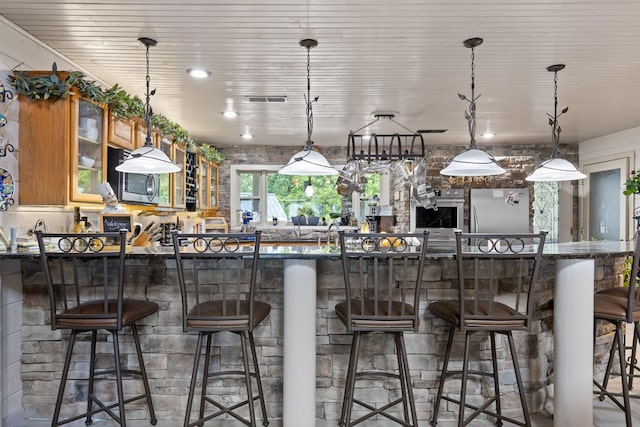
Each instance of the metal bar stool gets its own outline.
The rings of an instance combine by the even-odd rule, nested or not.
[[[628,287],[611,288],[596,293],[594,297],[594,341],[595,339],[595,321],[603,320],[615,325],[615,331],[610,350],[604,377],[601,383],[594,378],[593,382],[596,388],[593,392],[598,395],[601,401],[607,397],[625,412],[626,427],[631,427],[633,423],[630,402],[632,398],[640,398],[640,395],[630,393],[632,381],[634,376],[636,349],[637,342],[640,338],[640,294],[638,278],[640,271],[640,230],[635,235],[636,241]],[[627,364],[625,352],[626,348],[623,333],[623,327],[628,323],[634,323],[634,334],[631,360]],[[611,390],[608,383],[611,375],[619,375],[621,379],[621,391],[616,391]],[[613,366],[617,351],[620,372],[613,372]]]
[[[505,421],[522,426],[531,426],[512,331],[529,331],[531,324],[535,286],[539,271],[546,232],[521,234],[490,234],[466,233],[455,231],[458,299],[438,301],[429,304],[428,310],[449,325],[449,335],[431,423],[437,425],[441,401],[445,400],[459,405],[458,426],[463,426],[482,413],[495,417],[499,426]],[[524,422],[503,416],[500,398],[500,385],[496,351],[496,334],[506,334],[509,345],[524,418]],[[469,369],[471,335],[481,332],[489,334],[491,344],[492,372]],[[495,395],[479,406],[466,402],[467,380],[470,375],[493,378]],[[465,334],[463,362],[462,370],[450,370],[449,364],[456,329]],[[445,380],[452,376],[462,376],[460,395],[458,399],[444,395]],[[465,418],[466,408],[473,409],[472,413]],[[489,409],[495,403],[495,412]]]
[[[427,232],[419,234],[347,233],[340,231],[340,239],[346,294],[346,300],[336,305],[335,310],[338,317],[353,335],[344,396],[339,425],[350,427],[376,416],[382,416],[404,426],[417,426],[418,422],[413,394],[409,367],[403,333],[407,331],[417,332],[419,323],[419,302],[428,236]],[[376,333],[389,334],[394,340],[398,366],[397,373],[377,370],[357,370],[362,336]],[[399,380],[401,396],[378,408],[356,397],[356,379],[372,377],[391,378]],[[354,403],[367,410],[359,419],[352,420]]]
[[[240,233],[202,234],[178,234],[174,230],[172,237],[182,301],[183,330],[197,332],[198,336],[184,423],[184,427],[201,426],[208,420],[225,415],[232,417],[249,426],[257,426],[254,403],[257,399],[261,404],[263,425],[269,425],[253,333],[254,328],[269,315],[271,307],[268,303],[255,300],[261,234],[258,230],[254,234]],[[211,352],[213,334],[229,332],[240,336],[242,369],[225,369],[221,367],[219,371],[212,371]],[[227,406],[212,398],[208,393],[210,378],[243,377],[246,387],[246,400]],[[202,350],[205,349],[203,374],[197,420],[190,421]],[[249,421],[236,411],[244,406],[248,407]],[[253,393],[252,378],[257,382],[257,396]],[[207,415],[207,403],[213,410]],[[249,358],[254,366],[250,371]]]
[[[157,423],[151,396],[150,388],[145,368],[136,322],[157,312],[159,307],[156,303],[145,300],[126,298],[124,294],[126,231],[112,233],[72,234],[43,233],[36,231],[44,274],[46,279],[51,310],[51,325],[53,330],[60,329],[71,330],[60,384],[51,426],[55,427],[84,418],[86,426],[92,424],[94,415],[104,412],[122,426],[126,426],[125,404],[144,399],[147,405],[152,426]],[[76,341],[79,335],[85,333],[91,333],[91,344],[87,396],[87,409],[83,414],[72,416],[60,421],[60,413]],[[96,346],[99,329],[107,331],[112,337],[114,367],[100,370],[96,366],[97,355]],[[133,369],[120,359],[119,334],[126,325],[131,328],[139,368]],[[106,375],[110,380],[115,373],[116,392],[116,402],[107,403],[98,398],[99,391],[96,382]],[[137,396],[125,397],[122,381],[122,376],[131,374],[140,376],[145,392]]]

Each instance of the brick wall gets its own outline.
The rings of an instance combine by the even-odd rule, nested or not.
[[[480,148],[490,151],[495,157],[506,157],[499,163],[507,170],[505,174],[480,181],[463,182],[458,179],[449,181],[449,177],[441,175],[440,171],[445,167],[447,160],[466,149],[467,146],[441,146],[428,144],[428,157],[426,177],[428,182],[435,188],[465,188],[465,199],[469,201],[469,188],[523,188],[529,186],[530,206],[533,206],[533,184],[525,181],[526,176],[540,163],[551,156],[551,145],[517,144],[509,144],[491,145],[481,144]],[[223,216],[229,220],[230,200],[230,165],[248,164],[285,165],[298,147],[286,147],[244,146],[242,147],[218,147],[226,158],[219,172],[220,203],[218,216]],[[391,187],[392,205],[397,214],[398,224],[409,224],[409,184],[398,174],[392,174]],[[346,164],[346,147],[320,147],[321,151],[333,166]],[[578,184],[574,181],[573,220],[571,227],[574,233],[572,241],[578,240]],[[568,160],[577,164],[578,160],[578,144],[560,145],[560,153]],[[469,224],[469,203],[465,204],[464,224]],[[396,191],[405,193],[403,197],[392,198]]]
[[[128,289],[136,296],[156,301],[160,306],[159,313],[144,320],[140,327],[143,350],[158,418],[162,420],[181,420],[184,414],[195,345],[195,335],[182,332],[180,298],[174,261],[152,256],[131,258],[128,270]],[[23,404],[27,418],[49,418],[52,413],[61,372],[68,332],[50,330],[48,300],[39,261],[23,260],[24,306],[22,317],[22,377],[24,393]],[[317,287],[317,419],[337,420],[340,410],[351,338],[335,314],[333,306],[344,298],[340,261],[319,259]],[[431,414],[446,341],[446,327],[424,310],[428,301],[453,296],[454,265],[452,260],[430,260],[427,264],[419,334],[405,334],[419,419],[428,420]],[[555,268],[554,260],[545,260],[536,294],[535,320],[531,333],[515,333],[515,339],[531,412],[552,411],[553,347],[552,290]],[[283,260],[263,258],[261,262],[258,298],[272,305],[271,315],[255,331],[269,414],[274,419],[282,417]],[[506,355],[506,341],[499,339],[499,362],[505,411],[519,416],[512,362]],[[378,367],[395,365],[392,343],[374,334],[363,344],[362,363]],[[596,264],[597,289],[617,285],[623,258],[600,258]],[[378,405],[386,403],[398,392],[393,382],[364,382],[366,399]],[[223,356],[223,363],[239,363],[239,346],[237,336],[220,334],[216,339],[214,354]],[[62,413],[83,405],[86,386],[75,381]],[[71,378],[83,377],[87,369],[88,341],[78,343],[85,353],[74,360]],[[243,385],[234,380],[217,385],[225,400],[236,401]],[[475,354],[487,361],[490,355],[487,338],[478,336],[474,341]],[[480,399],[488,385],[475,380],[468,383],[472,401]],[[124,348],[122,358],[132,364],[136,364],[129,333],[122,337]],[[128,419],[144,419],[148,416],[144,405],[136,403],[127,413]],[[105,337],[98,346],[101,361],[108,363],[111,351],[110,340]],[[608,336],[599,336],[597,361],[607,352]],[[459,364],[462,348],[462,337],[457,335],[453,359]],[[442,404],[442,419],[453,418],[454,414]],[[611,328],[599,325],[599,335],[609,333]],[[140,389],[137,382],[127,382],[126,388]],[[104,393],[114,392],[107,388]]]

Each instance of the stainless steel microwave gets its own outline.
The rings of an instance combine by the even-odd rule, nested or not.
[[[437,210],[431,207],[427,208],[416,205],[412,202],[410,206],[410,231],[430,230],[429,242],[432,243],[439,241],[452,241],[454,238],[454,230],[459,229],[463,229],[464,219],[464,190],[460,189],[435,189]]]
[[[157,203],[158,195],[157,177],[153,174],[143,174],[119,172],[114,169],[129,156],[130,151],[125,149],[108,147],[108,164],[107,179],[117,196],[119,201],[124,203],[148,205]]]

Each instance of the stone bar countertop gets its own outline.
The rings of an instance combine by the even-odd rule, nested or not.
[[[270,258],[318,259],[339,259],[341,250],[334,244],[327,244],[326,240],[288,240],[276,241],[262,240],[260,252],[261,257]],[[578,242],[552,243],[545,243],[544,256],[548,258],[582,258],[580,259],[612,256],[629,255],[633,253],[635,241],[580,241]],[[137,247],[133,246],[128,251],[130,257],[151,256],[169,257],[173,255],[173,246],[153,246]],[[0,258],[11,258],[38,257],[39,253],[36,246],[27,248],[20,248],[15,252],[0,252]],[[450,248],[439,247],[427,248],[428,258],[452,258],[455,253],[453,240]]]

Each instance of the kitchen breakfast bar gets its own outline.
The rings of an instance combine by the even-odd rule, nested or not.
[[[271,315],[254,331],[270,420],[282,418],[284,427],[312,427],[317,419],[330,421],[339,419],[351,338],[335,314],[334,305],[344,297],[342,270],[338,248],[293,242],[275,245],[265,241],[262,247],[257,298],[272,305]],[[530,412],[553,412],[554,426],[592,426],[593,330],[593,291],[619,285],[623,262],[633,251],[633,242],[591,242],[547,244],[536,293],[535,321],[530,333],[515,334]],[[169,247],[133,248],[128,257],[127,290],[130,295],[155,301],[161,310],[138,326],[158,420],[183,420],[192,362],[195,337],[182,331],[175,261]],[[2,418],[48,419],[53,410],[66,343],[65,332],[51,330],[48,320],[48,302],[39,259],[35,252],[0,254],[3,294],[8,284],[22,295],[20,321],[12,320],[19,328],[19,377],[7,369],[7,359],[2,362],[3,404]],[[434,251],[425,266],[420,330],[415,334],[405,334],[419,419],[426,424],[433,410],[433,402],[446,342],[446,327],[424,310],[429,301],[454,297],[455,264],[452,252]],[[502,350],[499,363],[505,413],[520,416],[511,359]],[[372,368],[394,367],[393,342],[364,341],[362,351],[368,356],[362,363]],[[357,392],[366,394],[368,401],[377,407],[386,404],[398,390],[383,381],[372,381]],[[238,363],[239,344],[233,337],[217,336],[215,356],[221,355],[221,363]],[[608,352],[609,329],[598,328],[596,372],[603,370],[599,356]],[[243,389],[242,384],[226,382],[218,387],[229,403],[236,400]],[[65,407],[83,405],[85,389],[79,381],[74,393],[65,398]],[[469,380],[468,394],[482,399],[483,382]],[[87,364],[85,359],[74,362],[71,378],[82,378]],[[143,419],[149,415],[141,403],[139,409],[133,406],[129,419]],[[490,358],[483,338],[478,337],[477,352]],[[127,347],[121,356],[135,364],[133,350]],[[6,336],[8,311],[3,301],[3,336]],[[453,419],[456,415],[443,406],[441,419]],[[461,345],[454,348],[454,360],[461,359]],[[11,377],[13,389],[5,387]]]

